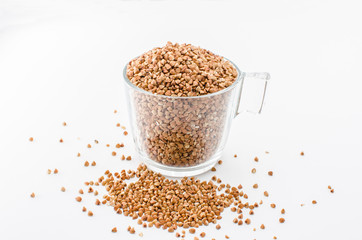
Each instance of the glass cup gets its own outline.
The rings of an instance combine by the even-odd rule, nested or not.
[[[239,107],[243,90],[244,80],[251,80],[261,83],[262,94],[256,111],[247,111],[260,113],[263,107],[267,84],[270,77],[269,73],[245,73],[240,71],[237,66],[233,64],[238,73],[236,81],[229,87],[214,93],[200,96],[188,97],[178,97],[153,94],[138,87],[131,83],[126,74],[127,64],[124,69],[123,74],[128,110],[130,118],[131,129],[136,148],[137,157],[141,159],[150,169],[164,175],[178,177],[198,175],[212,168],[220,158],[229,134],[232,119],[239,114]]]

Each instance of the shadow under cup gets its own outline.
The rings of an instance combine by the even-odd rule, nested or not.
[[[130,82],[126,75],[126,66],[123,72],[125,83],[126,96],[132,131],[138,157],[151,169],[164,175],[180,177],[185,176],[191,176],[203,173],[213,167],[220,158],[226,142],[230,128],[232,120],[236,114],[240,97],[242,84],[245,75],[234,65],[238,72],[238,76],[235,82],[227,88],[211,94],[193,97],[176,97],[161,95],[156,95],[139,88]]]

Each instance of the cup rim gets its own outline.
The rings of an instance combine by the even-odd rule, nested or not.
[[[209,94],[202,95],[198,96],[180,96],[182,97],[176,96],[169,96],[156,94],[145,90],[135,85],[128,79],[127,74],[127,67],[129,63],[128,61],[126,65],[123,70],[123,75],[124,81],[129,87],[134,89],[135,90],[152,96],[168,98],[173,99],[189,99],[193,98],[194,99],[210,97],[218,95],[220,95],[231,90],[235,88],[237,84],[241,81],[242,77],[244,74],[233,62],[228,59],[224,57],[223,58],[228,61],[234,66],[237,71],[237,75],[236,79],[234,83],[228,87],[216,92]]]

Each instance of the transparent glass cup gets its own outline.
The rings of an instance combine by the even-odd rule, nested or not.
[[[132,134],[135,142],[137,157],[143,161],[150,169],[164,175],[178,177],[198,175],[212,168],[220,158],[229,134],[232,119],[238,115],[243,90],[244,80],[261,83],[262,94],[259,99],[257,110],[248,112],[260,113],[263,106],[268,81],[271,76],[267,73],[245,73],[240,71],[237,66],[233,64],[239,73],[235,82],[226,89],[210,94],[192,97],[178,97],[153,94],[138,87],[131,83],[126,74],[127,65],[124,69],[123,75],[127,102]]]

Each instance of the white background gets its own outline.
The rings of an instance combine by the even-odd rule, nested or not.
[[[339,239],[360,240],[362,219],[362,128],[361,59],[362,53],[361,6],[358,1],[325,1],[315,0],[293,1],[176,1],[73,1],[13,1],[1,0],[0,8],[0,239],[174,239],[175,235],[155,228],[143,229],[129,218],[115,214],[111,207],[94,205],[95,197],[85,193],[83,203],[74,201],[84,181],[96,179],[107,169],[114,171],[136,167],[140,162],[136,159],[128,162],[119,160],[120,154],[134,155],[134,146],[130,136],[124,137],[116,122],[129,127],[121,80],[121,70],[130,59],[156,46],[162,46],[168,41],[198,45],[229,58],[245,71],[268,71],[272,76],[268,90],[267,103],[262,115],[243,114],[235,118],[223,157],[224,164],[217,167],[217,171],[204,174],[199,178],[208,179],[216,173],[225,182],[235,185],[242,184],[251,201],[263,200],[265,204],[255,212],[250,226],[237,226],[231,222],[235,216],[227,208],[220,223],[223,229],[216,231],[214,224],[200,229],[208,234],[205,239],[224,239],[226,233],[233,239],[270,239],[274,236],[285,240],[324,239]],[[110,156],[116,142],[124,142],[126,146],[116,157]],[[143,237],[129,235],[126,229],[128,225],[134,226]],[[92,219],[80,210],[83,205],[95,212]],[[281,207],[286,209],[285,224],[278,223]],[[47,175],[47,168],[59,168],[59,175]],[[82,163],[86,160],[97,162],[97,166],[85,168]],[[333,195],[327,190],[329,184],[336,190]],[[262,196],[265,189],[271,194],[268,199]],[[259,190],[251,189],[254,182],[259,184]],[[118,234],[110,233],[113,227],[118,227]],[[273,177],[266,176],[269,170],[275,171]],[[250,172],[254,166],[258,170],[254,176]],[[273,202],[278,206],[275,210],[268,206]],[[61,185],[68,190],[64,193],[60,192]],[[257,163],[253,161],[255,155],[261,160]],[[35,192],[36,198],[30,199],[31,192]],[[100,140],[98,145],[93,144],[94,139]],[[88,143],[94,146],[90,149],[85,148]],[[34,137],[34,142],[28,142],[29,137]],[[263,222],[265,230],[258,229]],[[305,154],[304,158],[299,155],[302,150]],[[78,152],[83,155],[79,158],[75,157]],[[62,126],[63,121],[68,123],[67,127]],[[315,198],[317,205],[310,204]],[[194,239],[190,234],[185,239]],[[58,143],[61,137],[65,143]]]

